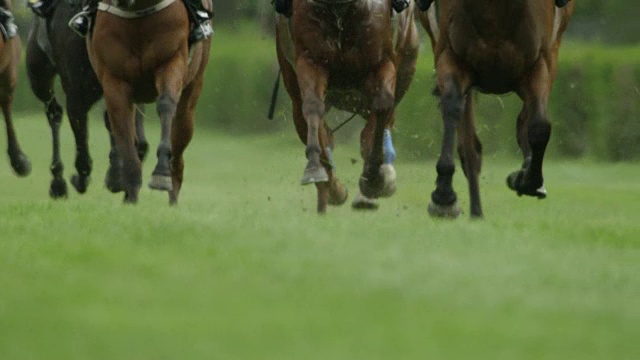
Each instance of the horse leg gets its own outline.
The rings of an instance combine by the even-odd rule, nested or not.
[[[124,203],[136,203],[141,185],[141,163],[135,145],[134,108],[130,95],[131,91],[129,85],[108,75],[104,77],[102,82],[105,94],[104,95],[107,108],[110,128],[114,141],[115,149],[117,153],[118,168],[120,169],[120,183],[125,193]]]
[[[178,103],[175,119],[172,123],[171,136],[172,156],[171,160],[172,180],[172,188],[169,192],[169,199],[170,205],[176,205],[183,180],[184,166],[183,154],[185,150],[192,138],[194,130],[195,109],[202,89],[204,78],[200,76],[182,92],[181,97]]]
[[[149,145],[145,135],[144,126],[144,122],[143,105],[136,105],[135,119],[136,139],[136,146],[140,160],[144,161],[148,153]]]
[[[457,64],[452,53],[448,50],[441,54],[436,64],[437,74],[437,84],[440,94],[440,103],[443,119],[444,131],[441,152],[436,167],[437,175],[436,188],[431,195],[431,201],[428,207],[429,214],[434,217],[441,217],[456,218],[460,213],[457,197],[452,185],[452,181],[455,168],[453,152],[454,148],[456,128],[462,119],[466,101],[472,101],[465,98],[471,84],[470,80]]]
[[[458,151],[462,168],[468,182],[470,197],[470,213],[472,218],[482,218],[483,214],[480,197],[479,186],[479,176],[481,169],[482,157],[482,145],[477,135],[473,119],[473,102],[470,97],[465,103],[464,118],[462,122],[458,125]]]
[[[63,165],[60,159],[59,138],[59,130],[62,119],[62,108],[58,103],[53,92],[53,86],[56,73],[54,65],[50,63],[49,58],[39,46],[32,33],[29,39],[26,55],[26,63],[28,79],[32,90],[36,97],[45,104],[45,113],[52,132],[53,144],[53,148],[52,161],[50,169],[53,176],[50,186],[49,195],[53,198],[59,198],[67,195],[67,189],[65,180],[62,176],[63,172]]]
[[[315,65],[302,56],[297,60],[297,76],[301,97],[301,104],[293,107],[300,109],[306,125],[306,137],[300,134],[306,146],[306,156],[308,160],[301,181],[301,185],[325,183],[330,183],[331,179],[327,170],[327,165],[322,163],[321,158],[327,159],[326,136],[321,136],[321,132],[325,130],[323,118],[325,111],[323,99],[327,84],[328,78],[325,70]],[[318,192],[318,213],[325,213],[328,200],[329,186],[321,185],[316,185]],[[300,113],[298,113],[297,127],[301,127]]]
[[[92,170],[92,160],[90,155],[88,143],[87,118],[88,107],[78,103],[78,99],[82,99],[82,95],[67,95],[67,112],[75,139],[76,147],[76,154],[75,165],[77,172],[71,179],[71,183],[80,194],[85,193],[89,183]]]
[[[157,149],[157,156],[158,160],[149,183],[150,188],[156,190],[172,191],[173,187],[172,170],[171,172],[170,161],[172,157],[171,131],[181,93],[182,85],[180,76],[181,72],[176,70],[182,68],[176,66],[180,61],[175,61],[168,66],[163,68],[157,72],[156,88],[159,95],[156,102],[156,107],[160,118],[161,126],[161,135],[160,142]]]
[[[359,182],[360,191],[365,197],[372,198],[376,198],[390,195],[392,189],[387,189],[385,182],[385,171],[382,166],[385,164],[385,156],[384,152],[385,144],[385,135],[390,143],[390,132],[388,126],[393,116],[393,111],[395,103],[394,98],[396,83],[396,70],[392,61],[385,61],[375,73],[369,83],[369,91],[372,96],[372,115],[368,122],[373,124],[373,140],[364,148],[371,147],[364,155],[365,161],[362,175]],[[389,187],[395,188],[395,184]],[[394,161],[391,158],[389,162]],[[395,170],[393,174],[395,177]]]
[[[17,138],[13,124],[11,107],[12,109],[12,95],[0,102],[4,116],[6,127],[8,150],[8,154],[10,158],[10,162],[13,169],[18,176],[23,177],[29,175],[31,171],[31,164],[27,156],[22,151]]]
[[[106,109],[103,114],[106,129],[108,130],[110,143],[109,162],[109,166],[105,176],[105,186],[111,193],[116,193],[124,191],[122,183],[122,164],[119,159],[114,137],[111,131],[111,127],[108,112]]]
[[[53,146],[52,160],[50,168],[53,178],[50,185],[49,196],[55,199],[65,197],[67,197],[67,187],[66,182],[63,176],[64,166],[61,159],[60,152],[60,131],[63,115],[63,110],[54,96],[46,105],[46,114],[52,134]]]
[[[518,141],[523,152],[525,159],[522,169],[510,174],[507,179],[508,186],[520,196],[525,195],[536,197],[542,199],[546,197],[547,193],[544,187],[542,168],[544,156],[551,132],[551,123],[549,122],[547,109],[551,78],[549,68],[544,58],[540,58],[536,64],[531,74],[524,82],[518,93],[524,103],[523,109],[518,119]]]

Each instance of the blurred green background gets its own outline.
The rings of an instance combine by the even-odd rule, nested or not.
[[[551,120],[554,126],[548,155],[558,158],[592,157],[604,161],[627,161],[640,159],[640,37],[640,22],[633,17],[640,13],[640,2],[625,0],[577,0],[577,8],[561,49],[559,71],[550,106]],[[214,1],[216,30],[204,93],[198,109],[199,126],[236,135],[284,131],[294,136],[290,116],[290,103],[285,90],[281,88],[276,118],[272,121],[266,119],[272,88],[277,72],[273,34],[274,13],[268,0],[221,1]],[[440,142],[441,122],[436,99],[430,94],[434,84],[432,55],[424,34],[417,74],[412,87],[398,109],[395,138],[403,159],[423,159],[437,156]],[[515,95],[499,96],[478,95],[476,99],[476,116],[480,135],[487,155],[520,156],[515,139],[515,120],[522,102]],[[41,107],[29,90],[23,71],[15,105],[16,111],[29,111]],[[16,14],[25,43],[32,14],[22,3],[16,3]],[[362,121],[354,121],[339,134],[339,141],[353,141],[362,126]],[[333,126],[349,115],[332,111],[326,118]]]

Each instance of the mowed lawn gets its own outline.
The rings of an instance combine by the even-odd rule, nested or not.
[[[271,136],[233,137],[199,129],[187,153],[185,181],[179,207],[169,208],[166,195],[143,188],[138,206],[121,205],[122,196],[109,194],[102,185],[107,161],[106,132],[97,120],[91,124],[94,177],[88,193],[80,197],[71,187],[68,200],[48,200],[50,145],[49,131],[44,116],[17,114],[18,135],[34,166],[30,178],[18,179],[11,172],[5,156],[0,163],[0,359],[538,359],[640,359],[640,164],[603,164],[584,161],[548,161],[545,170],[549,198],[543,201],[515,196],[503,183],[508,172],[518,167],[519,161],[487,156],[481,184],[486,220],[469,221],[466,183],[459,169],[455,181],[466,214],[455,222],[429,219],[426,209],[435,178],[435,160],[398,164],[398,193],[373,213],[353,212],[348,205],[330,209],[326,216],[315,215],[315,188],[297,185],[305,164],[304,151],[292,130]],[[355,195],[361,163],[353,142],[334,151],[339,173]],[[67,178],[74,172],[72,136],[65,119],[63,138]],[[144,184],[150,178],[158,135],[157,121],[149,121],[148,132],[153,147],[144,169]]]

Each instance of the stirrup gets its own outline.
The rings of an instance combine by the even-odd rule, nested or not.
[[[555,5],[559,8],[561,8],[567,5],[570,0],[555,0]]]
[[[68,23],[68,26],[78,35],[83,38],[86,38],[90,30],[92,21],[91,18],[91,13],[83,10],[79,13],[73,16]]]

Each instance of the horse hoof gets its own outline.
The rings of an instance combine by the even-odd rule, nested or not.
[[[428,206],[428,212],[430,216],[435,218],[454,219],[458,217],[461,213],[461,210],[457,201],[452,204],[447,206],[440,205],[430,202]]]
[[[393,195],[396,191],[396,180],[397,176],[393,165],[389,164],[383,164],[380,168],[380,172],[383,177],[384,181],[384,186],[382,191],[379,197],[389,197]]]
[[[75,174],[77,175],[73,175],[71,179],[71,183],[78,193],[83,194],[85,193],[87,189],[90,182],[90,177],[86,176],[82,176]]]
[[[303,176],[300,182],[302,186],[303,185],[308,185],[313,183],[328,182],[329,178],[327,171],[324,167],[313,167],[311,168],[305,168]]]
[[[107,171],[105,178],[105,187],[112,193],[116,193],[124,191],[121,181],[121,177],[119,172],[114,166],[110,166]]]
[[[543,183],[539,186],[533,186],[523,178],[525,174],[523,170],[519,170],[510,174],[507,178],[506,182],[508,187],[512,190],[516,192],[518,196],[525,195],[535,197],[539,199],[545,199],[548,195]]]
[[[20,152],[15,158],[11,157],[11,165],[16,175],[20,177],[24,177],[28,176],[31,172],[31,164],[27,156]]]
[[[369,198],[365,196],[361,193],[357,193],[359,194],[353,200],[351,205],[353,209],[358,210],[376,210],[380,207],[379,206],[378,202],[374,199]]]
[[[330,205],[337,206],[344,204],[348,198],[348,191],[344,185],[336,179],[332,184],[330,190],[328,202]]]
[[[52,180],[50,185],[49,196],[53,199],[59,199],[66,198],[67,196],[67,187],[66,183],[64,179],[60,178],[61,179],[54,179]]]
[[[152,175],[149,184],[148,184],[151,189],[163,191],[171,191],[173,190],[173,186],[172,179],[170,176],[162,175]]]

